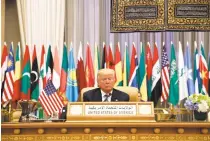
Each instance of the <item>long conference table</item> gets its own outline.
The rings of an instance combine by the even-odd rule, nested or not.
[[[83,141],[81,140],[90,141],[106,141],[110,140],[115,141],[154,141],[152,140],[161,141],[210,141],[210,122],[140,122],[132,123],[128,121],[127,123],[123,122],[88,122],[83,121],[79,122],[43,122],[7,123],[1,123],[1,135],[2,141]]]

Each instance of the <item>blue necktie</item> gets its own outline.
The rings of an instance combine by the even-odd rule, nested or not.
[[[111,94],[108,94],[104,95],[105,98],[103,102],[109,102],[108,99],[109,98]]]

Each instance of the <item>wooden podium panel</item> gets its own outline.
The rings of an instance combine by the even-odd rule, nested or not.
[[[84,122],[82,123],[65,122],[61,123],[4,123],[1,125],[2,141],[83,141],[81,140],[88,141],[134,141],[151,141],[155,140],[168,141],[210,141],[210,122],[193,122],[189,123],[185,122],[150,122],[128,123],[124,123],[118,122],[114,123],[104,122]]]
[[[166,141],[206,141],[210,140],[210,122],[154,122],[154,110],[152,102],[116,102],[112,103],[92,102],[86,103],[88,102],[77,102],[73,103],[68,103],[68,107],[67,122],[48,122],[50,121],[42,122],[32,122],[3,123],[1,126],[2,132],[2,141],[151,141],[155,140]],[[124,114],[119,111],[129,111],[133,113],[128,113]]]

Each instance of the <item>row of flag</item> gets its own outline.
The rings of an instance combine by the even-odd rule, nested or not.
[[[194,93],[209,94],[208,85],[208,74],[209,74],[206,60],[204,52],[204,48],[202,42],[200,48],[197,47],[197,43],[195,43],[194,64],[194,69],[192,70],[191,52],[188,43],[185,49],[185,54],[183,55],[181,43],[179,41],[178,60],[176,60],[175,48],[173,43],[171,43],[171,52],[170,65],[169,62],[167,52],[164,43],[162,48],[161,63],[160,62],[158,54],[158,48],[156,44],[154,45],[153,58],[150,44],[148,42],[145,48],[141,42],[140,49],[140,59],[138,60],[136,48],[135,44],[133,42],[131,58],[129,57],[128,46],[125,42],[125,49],[123,61],[121,59],[120,46],[119,42],[116,46],[115,55],[113,55],[112,48],[103,44],[102,60],[100,62],[100,55],[98,46],[95,44],[94,53],[94,63],[92,60],[91,49],[88,43],[87,45],[86,52],[86,62],[85,66],[82,54],[82,44],[80,43],[76,64],[75,66],[72,43],[71,42],[69,53],[65,43],[63,47],[62,63],[60,66],[59,61],[58,50],[56,47],[53,56],[51,50],[51,46],[48,47],[47,57],[46,55],[44,46],[42,46],[41,53],[40,64],[38,64],[35,45],[34,48],[32,60],[30,61],[29,47],[26,44],[25,52],[22,61],[20,45],[19,43],[16,49],[16,55],[14,58],[13,49],[13,44],[12,42],[8,53],[6,44],[4,44],[1,62],[2,84],[1,96],[3,105],[6,105],[10,100],[14,101],[21,100],[31,100],[29,99],[40,101],[45,111],[48,115],[52,114],[56,109],[61,109],[65,102],[66,101],[76,102],[82,88],[97,86],[97,73],[99,69],[104,68],[114,69],[116,72],[116,82],[115,86],[130,86],[138,88],[143,101],[154,101],[155,106],[160,98],[162,102],[167,101],[175,106],[184,98]]]

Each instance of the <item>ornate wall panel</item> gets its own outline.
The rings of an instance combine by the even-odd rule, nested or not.
[[[187,31],[185,30],[191,31],[195,30],[196,31],[203,31],[210,30],[210,0],[112,0],[111,17],[111,32],[121,32],[144,31],[166,31],[170,30],[179,31]]]
[[[168,0],[167,5],[167,15],[166,20],[167,18],[166,29],[169,30],[199,30],[203,31],[210,30],[210,1],[208,0]]]
[[[111,31],[114,32],[121,32],[140,31],[149,31],[160,30],[158,31],[164,30],[164,0],[112,0],[112,6],[111,11],[112,9],[111,22]]]

